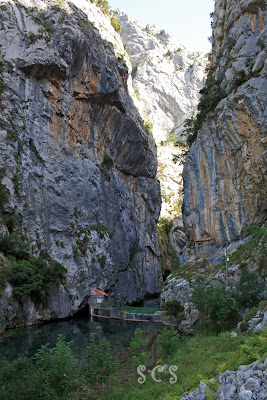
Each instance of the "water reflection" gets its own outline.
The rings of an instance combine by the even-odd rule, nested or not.
[[[44,324],[26,328],[10,330],[4,335],[0,337],[0,360],[4,357],[10,360],[17,358],[19,354],[27,353],[31,357],[42,345],[47,344],[55,346],[58,334],[62,334],[68,342],[71,342],[71,347],[75,354],[79,356],[92,339],[98,337],[106,337],[115,346],[128,346],[131,337],[137,327],[143,329],[145,336],[148,338],[160,331],[163,326],[150,322],[138,322],[115,320],[105,320],[95,318],[92,320],[87,316],[76,316],[71,319],[63,321]]]

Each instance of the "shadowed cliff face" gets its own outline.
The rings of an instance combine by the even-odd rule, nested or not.
[[[220,87],[225,93],[225,98],[221,100],[213,112],[209,114],[198,134],[198,138],[191,148],[187,157],[183,174],[185,190],[183,209],[184,222],[187,234],[193,239],[212,237],[219,244],[226,240],[237,238],[248,224],[262,220],[266,217],[267,204],[266,167],[266,128],[267,124],[266,105],[267,96],[266,27],[266,3],[259,1],[229,1],[221,2],[216,0],[214,21],[212,63],[215,79]]]
[[[88,299],[90,288],[95,283],[108,293],[111,302],[132,302],[159,291],[161,276],[156,231],[156,224],[160,210],[160,188],[155,176],[157,167],[156,148],[152,138],[147,136],[141,120],[127,92],[127,69],[115,58],[112,44],[102,40],[97,31],[88,21],[87,16],[74,6],[64,10],[57,7],[48,7],[43,10],[25,8],[22,2],[5,1],[1,6],[1,54],[4,61],[2,76],[6,86],[2,95],[2,105],[0,139],[1,156],[0,163],[5,172],[3,182],[10,191],[11,195],[7,209],[16,208],[22,212],[24,229],[37,254],[39,249],[45,250],[68,269],[66,286],[60,285],[51,293],[46,310],[42,310],[42,317],[30,301],[23,306],[29,322],[50,318],[51,314],[57,317],[66,317],[81,307]],[[14,186],[14,173],[19,180],[19,188]],[[12,141],[9,134],[11,130],[14,134]]]

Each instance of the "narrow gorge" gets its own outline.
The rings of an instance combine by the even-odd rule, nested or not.
[[[112,9],[107,0],[0,0],[0,398],[7,400],[101,400],[265,400],[267,373],[267,306],[266,275],[267,267],[267,148],[267,62],[266,51],[267,13],[266,0],[214,0],[214,12],[210,13],[212,32],[210,53],[191,51],[164,29],[136,20],[122,10]],[[166,2],[163,12],[171,13],[175,5]],[[193,14],[191,8],[188,29],[192,28]]]
[[[68,317],[87,306],[91,290],[94,285],[107,293],[111,304],[140,304],[161,294],[161,302],[175,297],[185,305],[190,303],[192,288],[186,276],[193,267],[193,279],[201,276],[213,280],[216,266],[223,262],[224,245],[233,246],[229,251],[234,251],[243,240],[249,225],[265,221],[266,215],[266,6],[263,1],[216,1],[213,24],[212,51],[210,55],[189,51],[163,29],[141,23],[120,11],[111,10],[105,1],[2,0],[0,5],[1,19],[0,144],[1,209],[0,224],[1,284],[0,314],[3,328]],[[265,280],[264,265],[265,238],[260,241],[260,256],[246,263]],[[240,261],[232,267],[233,284],[237,283],[240,275]],[[225,279],[225,271],[221,267],[216,278]],[[170,276],[163,287],[162,282],[175,269],[175,274]]]

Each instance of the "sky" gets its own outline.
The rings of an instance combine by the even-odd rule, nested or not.
[[[211,50],[211,46],[207,39],[211,35],[210,14],[214,9],[214,0],[109,0],[110,6],[116,10],[117,8],[126,13],[134,19],[150,25],[155,25],[160,28],[165,30],[176,38],[180,43],[185,45],[189,50],[196,51],[200,51],[206,53]]]

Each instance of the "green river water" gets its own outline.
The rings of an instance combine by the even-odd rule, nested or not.
[[[93,320],[87,315],[79,315],[67,320],[47,323],[26,328],[12,329],[8,330],[4,335],[0,336],[0,359],[5,358],[11,361],[15,359],[21,354],[27,354],[31,356],[43,345],[48,344],[53,347],[56,343],[58,333],[62,334],[71,345],[72,350],[77,357],[82,353],[84,348],[86,348],[92,338],[99,337],[106,337],[111,343],[113,348],[115,348],[117,353],[123,353],[128,347],[129,342],[136,328],[141,328],[144,332],[145,337],[153,341],[153,337],[155,338],[157,333],[161,331],[163,325],[150,322],[137,322],[107,319],[100,319],[94,318]]]

